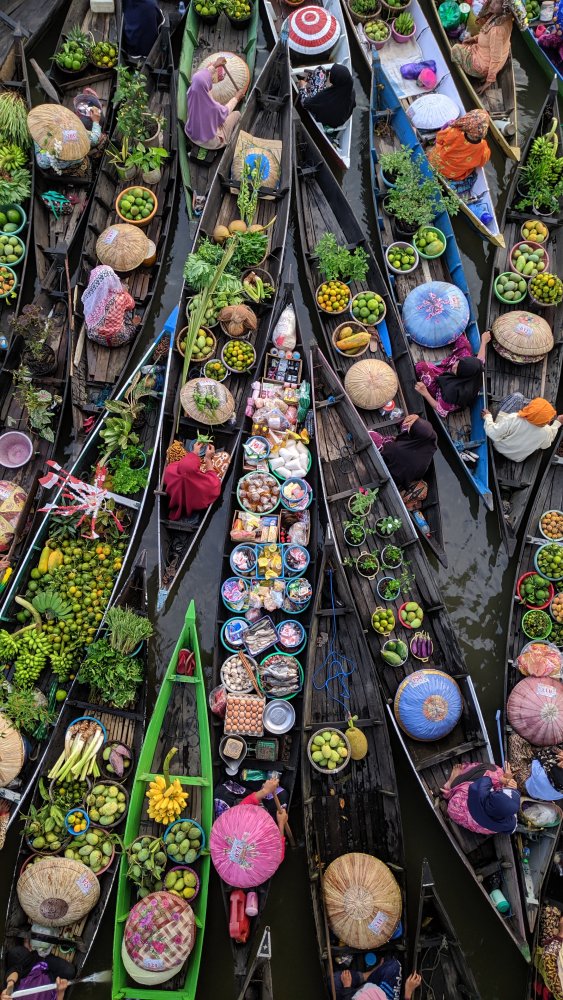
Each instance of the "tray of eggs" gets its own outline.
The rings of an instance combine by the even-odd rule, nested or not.
[[[224,722],[224,735],[238,735],[262,736],[264,731],[263,724],[263,713],[266,702],[264,698],[248,695],[237,695],[228,693],[226,701],[226,710]]]

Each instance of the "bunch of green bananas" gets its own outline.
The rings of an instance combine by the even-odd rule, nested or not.
[[[50,649],[49,639],[42,633],[34,629],[21,635],[18,641],[18,655],[15,662],[14,679],[15,684],[21,688],[32,688],[45,666]]]

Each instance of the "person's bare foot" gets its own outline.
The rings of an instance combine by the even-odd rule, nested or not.
[[[442,793],[443,792],[450,790],[452,782],[462,773],[463,769],[462,765],[456,764],[452,769],[450,776],[444,785],[441,789]]]

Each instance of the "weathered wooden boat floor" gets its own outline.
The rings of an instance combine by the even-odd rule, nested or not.
[[[302,125],[295,119],[295,182],[300,240],[309,285],[328,354],[334,369],[342,380],[358,360],[369,358],[385,362],[395,370],[399,384],[396,401],[402,412],[398,418],[391,419],[378,409],[362,409],[359,413],[369,430],[376,430],[386,436],[396,436],[400,431],[404,415],[414,413],[421,417],[426,416],[423,401],[414,388],[415,374],[409,354],[405,333],[394,302],[370,245],[361,227],[334,176]],[[368,272],[364,281],[349,283],[351,295],[370,289],[383,297],[386,308],[385,320],[378,326],[368,328],[373,336],[368,352],[358,357],[341,355],[334,349],[333,334],[337,327],[349,321],[349,311],[333,316],[320,309],[316,300],[316,290],[322,281],[314,248],[325,233],[334,233],[338,243],[351,249],[362,246],[368,256]],[[432,536],[426,541],[443,564],[448,565],[443,545],[443,534],[439,495],[434,461],[424,476],[428,484],[428,495],[422,506]]]
[[[370,853],[388,864],[400,885],[405,906],[405,875],[401,818],[395,773],[383,703],[374,676],[370,654],[352,594],[330,536],[325,542],[312,615],[304,690],[302,750],[302,787],[309,880],[321,963],[328,984],[337,968],[334,959],[342,953],[353,955],[352,968],[364,969],[364,953],[339,944],[327,927],[322,894],[321,878],[326,867],[340,855],[350,852]],[[357,725],[367,738],[368,754],[360,761],[352,761],[341,775],[320,774],[310,765],[306,746],[313,732],[328,727],[346,731],[348,714],[358,717]],[[377,950],[379,954],[406,953],[405,933]],[[336,678],[338,659],[348,676]]]
[[[24,41],[29,45],[33,44],[39,34],[47,30],[48,24],[66,0],[52,0],[48,3],[39,3],[35,0],[3,0],[1,13],[21,26]],[[14,29],[8,21],[0,17],[0,79],[4,80],[13,73],[14,60],[17,56],[16,48],[14,44]]]
[[[130,748],[136,760],[143,740],[146,702],[146,680],[140,687],[136,704],[126,711],[103,707],[91,700],[89,691],[77,681],[73,686],[64,704],[41,766],[41,776],[45,777],[64,749],[66,730],[73,721],[85,715],[93,716],[107,728],[107,741],[118,741]],[[86,961],[107,906],[119,864],[119,853],[116,854],[108,870],[100,876],[100,896],[96,905],[84,918],[62,927],[46,929],[39,933],[39,938],[52,946],[52,953],[76,964],[78,975]],[[4,964],[6,949],[22,943],[30,930],[30,922],[18,900],[16,886],[22,866],[33,855],[22,837],[15,868],[8,908],[2,959]],[[147,605],[145,553],[143,552],[114,604],[127,607],[141,614],[147,615]],[[43,801],[36,787],[34,799],[37,808]],[[147,658],[145,643],[142,655],[146,674]]]
[[[420,1000],[434,1000],[438,997],[442,1000],[481,1000],[475,980],[462,949],[456,932],[437,892],[428,862],[424,858],[423,862],[417,926],[414,949],[413,966],[422,977],[420,992]]]
[[[487,355],[487,406],[496,418],[502,401],[513,392],[520,392],[529,400],[541,395],[554,405],[557,401],[563,361],[563,303],[555,307],[540,308],[528,297],[516,307],[501,303],[494,293],[494,283],[499,274],[510,270],[510,251],[515,244],[524,240],[520,231],[524,222],[532,216],[517,209],[520,198],[516,188],[522,171],[520,167],[514,174],[509,190],[504,231],[507,249],[497,249],[490,279],[487,328],[491,328],[498,317],[514,310],[525,310],[539,315],[550,325],[554,338],[554,347],[544,359],[534,364],[516,364],[504,358],[490,344]],[[492,476],[497,495],[497,511],[504,541],[510,556],[515,551],[518,534],[535,487],[545,453],[539,449],[522,462],[513,462],[496,451],[491,442],[489,448]],[[558,121],[557,132],[560,149],[563,145],[563,132],[556,84],[552,85],[524,149],[522,164],[523,167],[534,139],[550,129],[553,117]],[[549,236],[544,246],[549,256],[549,272],[558,275],[561,267],[561,247],[563,239],[563,213],[548,222]]]
[[[414,740],[399,728],[391,708],[399,683],[418,668],[418,662],[412,658],[392,671],[382,666],[380,650],[386,639],[371,628],[371,616],[379,601],[374,585],[390,571],[381,569],[374,582],[362,578],[354,569],[347,574],[359,617],[365,629],[377,676],[399,739],[435,813],[466,866],[480,885],[479,878],[493,873],[501,877],[504,893],[512,908],[511,915],[503,923],[523,953],[529,960],[512,845],[509,835],[481,836],[473,834],[450,821],[440,799],[440,789],[450,775],[453,764],[468,762],[493,762],[492,753],[471,680],[467,672],[454,630],[413,528],[405,521],[393,538],[394,543],[402,547],[416,582],[408,591],[409,598],[418,602],[424,610],[423,629],[430,634],[435,648],[427,666],[444,671],[455,679],[463,695],[463,711],[457,726],[445,738],[430,743]],[[358,423],[352,403],[344,394],[337,398],[337,379],[320,352],[314,348],[313,373],[317,445],[325,499],[338,551],[341,556],[354,557],[358,550],[347,547],[342,526],[349,518],[347,500],[361,487],[379,487],[379,495],[367,520],[368,527],[374,528],[377,518],[388,514],[401,517],[400,501],[396,490],[363,425]],[[398,609],[407,596],[402,594],[395,602],[386,602],[398,621]],[[375,535],[370,535],[362,546],[363,551],[376,551]],[[405,628],[405,639],[412,637]]]
[[[109,41],[119,47],[119,31],[121,20],[121,0],[114,0],[114,12],[93,12],[90,8],[90,0],[72,0],[66,14],[54,52],[58,52],[60,46],[73,27],[79,26],[83,32],[92,34],[95,42]],[[69,73],[59,67],[54,60],[49,71],[49,76],[60,86],[71,81],[76,81],[79,76],[75,73]],[[85,83],[84,76],[96,69],[90,62],[84,69],[81,82]],[[115,78],[117,72],[113,69],[109,74]]]

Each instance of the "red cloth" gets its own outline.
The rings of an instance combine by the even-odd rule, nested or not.
[[[250,793],[240,801],[239,805],[246,804],[252,805],[260,807],[262,806],[261,800],[259,800],[256,793]],[[281,861],[283,861],[285,857],[285,853],[286,843],[285,837],[280,834],[281,841],[282,845],[282,852]]]
[[[211,470],[205,472],[201,471],[201,460],[195,453],[191,452],[178,461],[170,463],[165,470],[163,484],[169,499],[169,516],[171,520],[178,520],[185,517],[190,517],[194,511],[206,510],[219,497],[221,490],[221,480],[215,471]]]

